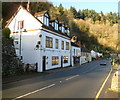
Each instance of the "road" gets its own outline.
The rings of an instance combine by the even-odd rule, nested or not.
[[[38,76],[33,78],[20,81],[13,83],[4,84],[3,87],[3,98],[14,98],[14,100],[16,100],[19,98],[95,98],[96,95],[101,87],[102,84],[108,75],[108,72],[109,74],[111,68],[110,63],[108,60],[106,60],[107,64],[106,66],[101,66],[100,64],[101,60],[97,60],[99,61],[94,61],[80,66],[78,67],[70,67],[69,69],[59,72],[57,72],[45,75],[46,76]]]

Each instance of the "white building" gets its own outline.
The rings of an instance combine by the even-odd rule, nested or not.
[[[71,43],[71,64],[72,66],[77,65],[81,65],[81,57],[80,59],[81,55],[81,48],[76,44],[72,42]]]
[[[15,38],[14,39],[14,44],[17,56],[21,58],[24,64],[36,64],[36,62],[38,66],[37,70],[38,72],[42,72],[42,71],[55,68],[64,67],[70,66],[70,49],[71,47],[69,34],[70,32],[69,28],[65,28],[63,24],[60,24],[60,27],[59,24],[59,23],[57,19],[53,20],[50,21],[50,17],[47,11],[43,11],[35,14],[36,15],[33,15],[23,7],[21,5],[16,12],[9,21],[6,27],[10,28],[11,32],[11,37]]]
[[[93,50],[91,50],[91,54],[92,58],[96,59],[97,55],[97,53]]]
[[[98,58],[99,57],[103,57],[103,54],[98,52],[97,53]]]

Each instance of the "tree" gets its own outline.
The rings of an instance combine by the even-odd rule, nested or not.
[[[71,5],[70,10],[70,11],[74,16],[74,18],[78,18],[78,14],[74,6],[73,8]]]
[[[5,38],[9,39],[10,38],[10,34],[11,32],[9,28],[5,28],[2,30],[2,34],[3,38]]]
[[[64,14],[63,8],[61,3],[58,8],[58,10],[60,14],[60,16]]]
[[[52,4],[48,2],[31,2],[30,5],[31,11],[35,13],[39,11],[43,11],[48,10],[52,7],[53,7],[53,4]]]

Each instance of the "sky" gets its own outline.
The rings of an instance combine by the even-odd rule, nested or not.
[[[76,10],[88,9],[91,10],[92,9],[98,12],[99,13],[101,11],[103,11],[103,13],[116,12],[117,14],[118,10],[118,4],[119,0],[50,0],[54,5],[55,6],[59,6],[61,3],[64,8],[69,9],[71,5],[72,6],[76,8]]]

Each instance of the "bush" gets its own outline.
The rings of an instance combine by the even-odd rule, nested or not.
[[[10,39],[10,34],[11,32],[9,28],[4,28],[2,31],[2,35],[3,37],[8,39],[9,37]]]

